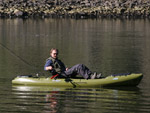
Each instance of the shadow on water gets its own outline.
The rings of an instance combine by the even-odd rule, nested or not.
[[[15,101],[13,106],[15,109],[15,111],[37,112],[52,113],[72,113],[83,112],[88,113],[92,112],[96,113],[107,112],[145,112],[149,109],[147,103],[143,102],[142,95],[143,95],[139,88],[135,87],[113,88],[84,88],[68,88],[48,87],[43,87],[35,86],[37,87],[29,86],[13,86],[12,89],[12,98],[16,100]]]

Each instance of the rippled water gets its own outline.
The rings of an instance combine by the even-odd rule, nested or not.
[[[86,113],[127,112],[138,113],[150,112],[150,85],[149,80],[150,70],[150,37],[150,20],[117,20],[101,19],[97,20],[87,19],[83,20],[65,19],[39,19],[35,20],[29,19],[25,20],[19,19],[0,19],[0,113],[6,113],[10,112],[15,113],[77,113],[82,112]],[[110,88],[66,88],[54,87],[12,86],[11,80],[18,75],[25,74],[34,74],[38,72],[43,72],[43,66],[47,57],[49,57],[49,49],[55,47],[61,51],[59,56],[65,63],[69,67],[79,63],[82,63],[86,65],[93,71],[102,72],[104,76],[117,73],[140,72],[145,76],[138,87]]]
[[[144,94],[142,92],[139,88],[125,89],[127,88],[117,89],[101,89],[103,88],[95,89],[88,89],[68,88],[40,87],[14,86],[12,89],[11,96],[8,97],[3,99],[3,106],[1,110],[1,112],[31,112],[36,113],[34,112],[41,113],[39,112],[49,113],[53,113],[57,112],[58,113],[62,112],[73,113],[82,112],[89,113],[93,112],[97,113],[106,112],[114,112],[112,113],[119,112],[149,112],[149,104],[150,104],[149,100],[150,98]],[[8,108],[8,106],[12,106]]]

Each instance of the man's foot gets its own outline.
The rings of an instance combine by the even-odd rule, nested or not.
[[[97,73],[95,71],[94,73],[90,75],[91,80],[92,79],[95,79],[97,75]]]
[[[100,73],[98,74],[97,74],[96,78],[101,78],[102,76],[102,74]]]

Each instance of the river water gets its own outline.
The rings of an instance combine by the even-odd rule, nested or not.
[[[111,19],[84,19],[82,20],[68,19],[0,19],[0,113],[6,113],[10,112],[15,113],[83,113],[105,113],[110,112],[114,113],[119,112],[124,112],[141,113],[150,112],[150,40],[150,20],[144,19],[129,20]],[[35,74],[40,72],[43,73],[43,68],[45,61],[49,56],[49,50],[53,47],[58,48],[60,51],[59,58],[69,67],[79,63],[85,64],[87,66],[93,71],[102,72],[104,76],[120,73],[134,73],[141,72],[144,76],[141,82],[137,87],[111,88],[73,88],[51,87],[12,86],[11,81],[14,78],[18,75],[27,74]]]

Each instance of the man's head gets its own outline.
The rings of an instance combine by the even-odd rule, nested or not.
[[[58,49],[54,48],[53,47],[50,51],[50,56],[55,59],[57,58],[58,54]]]

